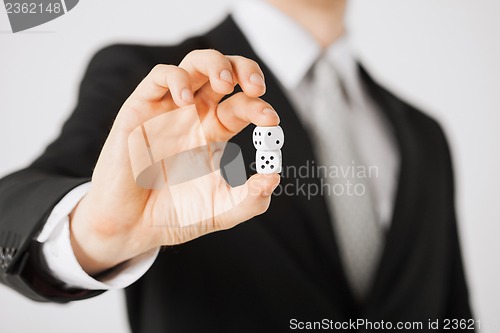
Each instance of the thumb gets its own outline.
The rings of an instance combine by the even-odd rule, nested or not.
[[[231,189],[230,191],[232,197],[235,201],[232,209],[216,217],[215,220],[220,229],[229,229],[239,224],[265,212],[268,208],[270,204],[272,194],[275,188],[279,185],[280,179],[280,174],[274,174],[267,175],[261,174],[255,174],[249,178],[245,184]]]

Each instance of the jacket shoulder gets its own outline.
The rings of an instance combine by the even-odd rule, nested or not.
[[[172,64],[177,65],[184,58],[186,54],[196,49],[209,47],[205,42],[203,36],[198,36],[187,39],[176,45],[150,45],[128,44],[111,44],[100,49],[95,53],[90,62],[90,67],[96,69],[104,69],[112,67],[122,66],[132,64],[136,65],[139,64],[149,65],[164,64]]]

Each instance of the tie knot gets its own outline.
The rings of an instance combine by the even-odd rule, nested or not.
[[[330,94],[341,93],[342,89],[339,76],[337,71],[334,65],[330,59],[326,55],[322,55],[314,64],[312,70],[312,75],[314,84],[316,90],[326,92]]]

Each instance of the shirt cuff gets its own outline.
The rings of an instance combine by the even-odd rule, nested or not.
[[[159,252],[159,248],[151,250],[125,262],[109,270],[104,274],[99,275],[99,280],[87,274],[80,265],[75,256],[71,245],[69,227],[69,215],[83,197],[89,190],[91,182],[80,185],[71,191],[55,206],[48,219],[47,222],[37,238],[38,242],[42,243],[41,251],[51,275],[55,278],[62,282],[69,288],[76,288],[92,290],[103,290],[124,288],[132,284],[145,274],[153,264]]]

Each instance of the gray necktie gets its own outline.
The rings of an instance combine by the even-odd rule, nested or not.
[[[328,207],[334,219],[334,228],[337,242],[346,276],[354,294],[359,300],[363,300],[369,291],[379,261],[385,234],[377,221],[367,178],[357,173],[365,168],[358,157],[351,133],[351,113],[338,76],[333,66],[324,55],[314,66],[312,74],[311,109],[311,116],[307,122],[312,134],[315,149],[321,165],[327,167],[330,172],[324,176],[324,182],[328,185],[330,190],[325,192]]]

